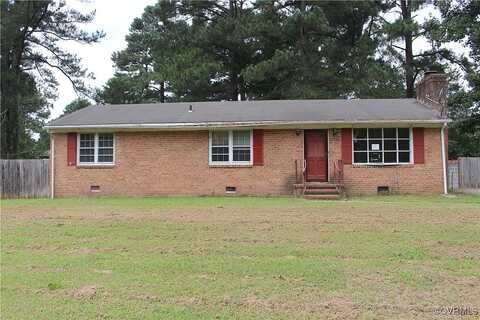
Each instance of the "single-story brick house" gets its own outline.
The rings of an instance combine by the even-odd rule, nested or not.
[[[52,194],[59,197],[97,195],[130,196],[177,195],[223,195],[227,193],[246,195],[289,195],[296,191],[313,197],[334,196],[343,189],[347,194],[374,194],[381,192],[424,194],[446,193],[446,134],[445,101],[447,82],[445,75],[431,72],[426,74],[417,89],[417,99],[300,100],[203,102],[91,106],[50,122],[47,127],[51,135]]]

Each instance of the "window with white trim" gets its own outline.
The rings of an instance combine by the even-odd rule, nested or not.
[[[412,148],[411,129],[407,128],[358,128],[353,130],[353,164],[407,164],[412,162]]]
[[[210,154],[209,158],[210,164],[218,164],[222,165],[227,164],[248,165],[252,164],[252,130],[235,130],[231,131],[223,130],[210,131]]]
[[[114,133],[82,133],[78,135],[78,164],[114,164]]]

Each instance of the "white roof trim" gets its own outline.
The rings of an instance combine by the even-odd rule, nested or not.
[[[418,124],[441,125],[451,121],[447,119],[439,119],[437,120],[375,120],[342,121],[257,121],[235,122],[215,122],[193,123],[155,123],[133,124],[113,124],[91,125],[72,125],[46,126],[47,129],[52,130],[79,129],[191,129],[208,128],[237,127],[279,126],[289,126],[293,125],[297,126],[320,125],[345,125],[352,126],[369,124],[373,124],[377,125],[382,124],[396,124],[413,125]]]

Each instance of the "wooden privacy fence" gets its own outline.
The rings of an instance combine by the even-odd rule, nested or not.
[[[49,159],[34,159],[32,160],[0,160],[0,173],[1,185],[0,194],[1,198],[26,198],[47,197],[50,195],[49,170]]]
[[[459,184],[461,188],[480,188],[480,157],[471,157],[467,158],[459,158]]]
[[[476,189],[480,188],[480,157],[463,157],[458,159],[458,163],[449,164],[449,173],[448,178],[449,184],[449,188],[454,190],[459,189]]]

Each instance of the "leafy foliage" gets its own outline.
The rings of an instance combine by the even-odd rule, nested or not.
[[[100,99],[110,103],[165,101],[160,87],[169,92],[167,100],[184,101],[302,98],[321,98],[386,96],[393,97],[401,95],[402,85],[395,69],[374,56],[376,45],[372,30],[364,27],[383,8],[379,3],[359,2],[317,2],[263,1],[253,2],[232,0],[219,2],[193,1],[171,2],[162,1],[155,5],[146,8],[144,14],[133,22],[127,39],[128,47],[112,56],[118,71],[99,93]]]
[[[89,100],[82,98],[78,98],[74,100],[67,105],[64,110],[64,114],[68,114],[76,111],[91,105],[91,103]]]
[[[480,27],[479,20],[480,2],[473,0],[439,0],[434,3],[424,0],[337,1],[241,0],[203,1],[183,0],[179,1],[161,1],[145,8],[143,14],[131,23],[126,49],[111,54],[117,72],[95,94],[96,102],[120,104],[177,101],[204,101],[260,99],[331,98],[378,98],[415,97],[414,84],[425,69],[435,68],[447,72],[452,82],[449,99],[450,117],[455,120],[450,129],[450,157],[480,154],[479,128],[480,116]],[[66,6],[64,1],[2,1],[2,110],[2,157],[33,156],[43,154],[36,150],[35,137],[47,137],[41,128],[49,116],[49,100],[55,97],[57,84],[55,76],[59,72],[68,78],[78,92],[90,95],[91,91],[82,80],[91,76],[81,65],[77,56],[62,49],[60,42],[72,40],[84,43],[95,43],[104,33],[83,31],[80,26],[93,20],[94,12],[83,14]],[[430,15],[421,21],[416,17],[426,6],[438,9],[440,17]],[[457,55],[446,44],[457,43],[469,49],[469,55]],[[66,114],[84,106],[89,102],[79,99],[66,106]],[[429,44],[423,51],[414,50],[421,38]]]
[[[451,117],[456,120],[450,128],[450,157],[479,154],[480,146],[478,139],[479,45],[478,2],[473,0],[446,1],[440,0],[433,4],[426,0],[341,1],[244,1],[240,0],[210,1],[184,1],[162,1],[146,8],[142,16],[133,22],[127,39],[128,47],[112,56],[118,71],[99,93],[100,100],[111,103],[264,99],[329,98],[387,98],[415,96],[414,85],[424,70],[435,69],[448,73],[452,83],[449,101]],[[446,44],[452,42],[461,43],[471,49],[471,58],[456,54]],[[417,18],[421,10],[426,7],[439,9],[441,16],[428,15],[422,20]],[[458,77],[466,73],[469,89],[464,87]],[[421,41],[429,45],[423,50],[414,50]]]
[[[463,44],[471,50],[470,55],[471,60],[463,64],[466,66],[466,76],[465,78],[468,83],[468,88],[454,86],[448,103],[449,109],[449,115],[454,121],[451,125],[450,135],[449,154],[450,158],[456,158],[460,156],[480,156],[480,22],[480,2],[473,0],[462,0],[457,2],[443,1],[439,1],[439,7],[444,21],[442,28],[446,40],[458,42]]]
[[[32,136],[36,134],[42,137],[46,135],[41,131],[44,123],[49,115],[48,110],[50,106],[47,100],[55,98],[57,84],[56,74],[60,73],[69,79],[77,92],[84,93],[90,92],[83,81],[86,77],[91,77],[87,70],[81,67],[80,60],[76,55],[66,51],[58,44],[62,41],[76,41],[82,43],[94,43],[104,36],[102,32],[87,32],[80,29],[80,25],[92,21],[95,12],[84,14],[78,11],[67,7],[64,1],[20,1],[1,1],[1,97],[2,101],[1,108],[1,158],[15,158],[19,156],[35,156],[32,145]]]

